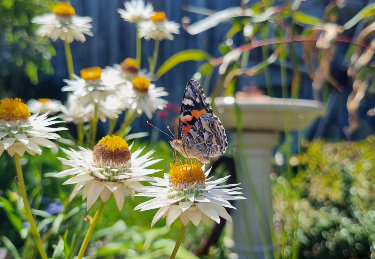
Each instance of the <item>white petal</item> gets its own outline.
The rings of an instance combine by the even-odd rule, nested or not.
[[[201,216],[202,221],[208,226],[209,226],[211,220],[206,214],[202,213]]]
[[[9,146],[10,147],[16,140],[16,138],[5,138],[3,141],[3,145],[5,150],[7,150]]]
[[[26,147],[40,155],[42,154],[42,151],[40,147],[34,142],[30,141],[26,146],[28,146]]]
[[[187,217],[187,212],[183,212],[180,216],[180,219],[183,225],[186,226],[189,222],[190,220],[188,216]]]
[[[113,193],[114,196],[116,201],[117,206],[120,212],[122,210],[124,203],[125,199],[125,195],[126,185],[122,183],[120,183],[117,188]]]
[[[108,189],[112,192],[114,192],[117,188],[119,185],[117,183],[113,182],[104,182],[104,183]]]
[[[211,203],[196,203],[196,206],[205,214],[215,221],[219,224],[220,223],[220,219],[216,211],[213,207]]]
[[[90,189],[90,187],[93,181],[89,181],[91,182],[86,183],[82,196],[82,200],[86,199],[88,195],[88,193]]]
[[[98,181],[94,180],[96,181],[92,181],[90,188],[88,192],[87,201],[87,209],[88,211],[95,202],[98,198],[100,194],[104,187],[104,185],[102,182]]]
[[[16,152],[14,148],[12,147],[14,146],[11,146],[7,148],[7,151],[10,156],[13,157]]]
[[[57,149],[57,148],[56,144],[49,140],[45,138],[41,137],[33,137],[32,139],[38,144],[48,148]]]
[[[107,187],[104,187],[101,193],[100,192],[100,196],[103,202],[106,202],[110,197],[112,193]]]
[[[83,182],[79,183],[77,183],[77,184],[73,190],[69,199],[69,201],[70,203],[73,199],[75,197],[85,184],[85,182],[81,183]]]
[[[153,227],[156,222],[167,213],[170,207],[171,206],[165,206],[167,207],[163,207],[158,210],[154,217],[152,221],[151,227]]]
[[[215,210],[218,214],[220,216],[230,222],[232,222],[232,219],[230,215],[229,215],[224,207],[216,204],[211,204],[211,205]]]
[[[177,205],[172,205],[169,211],[167,216],[167,220],[166,223],[168,229],[172,223],[179,217],[182,212],[182,209]]]
[[[186,213],[189,218],[196,227],[199,225],[201,218],[201,211],[197,209],[193,210],[192,211],[192,206],[190,209],[186,211]]]
[[[62,177],[71,175],[81,173],[81,170],[76,168],[70,168],[72,169],[68,169],[54,175],[54,177]]]
[[[95,178],[88,174],[82,174],[84,175],[79,175],[72,178],[71,178],[63,183],[63,185],[70,184],[74,184],[80,182],[86,182],[92,180],[96,179]]]
[[[7,135],[9,133],[7,132],[0,132],[0,139]]]
[[[26,145],[30,142],[29,141],[26,135],[24,134],[16,134],[15,137],[22,143]]]
[[[13,148],[16,153],[18,154],[22,157],[24,154],[26,150],[26,147],[23,145],[19,143],[15,143],[11,148]]]
[[[193,203],[194,202],[188,201],[186,202],[180,202],[179,205],[183,212],[187,210]]]

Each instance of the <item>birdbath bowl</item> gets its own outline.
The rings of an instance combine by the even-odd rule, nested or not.
[[[221,97],[215,99],[214,112],[220,119],[224,126],[229,137],[229,142],[236,143],[242,143],[244,150],[244,158],[240,162],[239,181],[243,189],[244,195],[247,199],[243,201],[242,206],[237,205],[238,210],[234,211],[233,216],[233,238],[235,244],[233,250],[238,255],[238,259],[248,258],[248,254],[252,254],[252,258],[264,258],[265,253],[269,254],[273,256],[273,251],[270,222],[273,216],[272,205],[272,192],[270,176],[271,172],[271,160],[273,149],[277,143],[277,131],[297,131],[302,130],[312,123],[316,118],[324,114],[325,110],[320,102],[311,100],[273,98],[266,96],[248,97],[245,95],[238,95],[236,100],[232,97]],[[260,227],[255,211],[253,199],[250,190],[250,180],[254,186],[260,205],[260,210],[266,226]],[[240,111],[242,119],[242,130],[239,138],[236,132],[239,126],[237,121],[236,110]],[[245,233],[246,226],[250,226],[250,233]],[[265,237],[262,244],[261,237],[261,230]]]

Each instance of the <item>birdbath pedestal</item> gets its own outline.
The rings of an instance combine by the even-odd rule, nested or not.
[[[270,223],[273,215],[272,204],[272,192],[270,176],[271,172],[271,158],[273,153],[273,149],[277,143],[277,131],[294,131],[303,129],[309,125],[319,116],[324,114],[325,110],[319,102],[310,100],[273,98],[266,96],[260,96],[256,97],[237,97],[236,103],[237,109],[235,106],[235,99],[231,97],[221,97],[215,99],[214,112],[220,119],[224,126],[229,137],[229,141],[233,143],[242,143],[244,150],[244,154],[243,158],[239,157],[240,161],[239,181],[243,189],[244,195],[247,199],[242,201],[244,206],[240,206],[240,201],[236,205],[237,209],[233,214],[233,237],[234,243],[233,251],[238,255],[238,259],[243,259],[248,258],[248,254],[253,258],[264,258],[265,251],[266,249],[273,258],[273,250]],[[250,190],[250,181],[252,182],[260,204],[260,210],[262,217],[266,223],[261,229],[257,217],[252,196]],[[237,128],[236,109],[241,112],[242,122],[242,130],[239,139],[237,139]],[[265,236],[263,244],[261,240],[261,230]],[[251,233],[246,233],[246,228]]]

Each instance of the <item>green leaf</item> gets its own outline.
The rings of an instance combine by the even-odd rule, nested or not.
[[[208,62],[203,64],[202,64],[198,70],[199,70],[202,76],[204,76],[211,73],[213,69],[213,66]]]
[[[52,258],[53,259],[63,259],[65,258],[64,253],[64,241],[61,237],[56,247],[55,248]]]
[[[3,207],[6,212],[13,212],[14,210],[12,205],[8,200],[3,197],[0,196],[0,207]]]
[[[193,50],[187,50],[179,52],[172,56],[166,61],[163,63],[159,69],[156,74],[159,78],[160,77],[172,68],[178,64],[182,62],[193,60],[196,61],[207,60],[211,58],[209,54],[201,50],[195,49],[191,49]]]
[[[37,84],[38,82],[38,78],[37,69],[36,65],[32,62],[30,61],[26,63],[25,71],[27,75],[28,75],[30,80],[33,84]]]
[[[40,230],[42,229],[46,226],[52,222],[53,222],[53,218],[51,217],[49,218],[47,218],[38,223],[37,227],[38,231],[42,231]]]
[[[312,16],[309,15],[300,11],[296,11],[293,16],[294,20],[299,23],[311,25],[315,25],[320,24],[323,22],[319,18]]]
[[[372,16],[375,14],[375,3],[371,3],[373,4],[370,4],[365,7],[359,12],[351,19],[343,25],[343,28],[346,30],[351,28],[357,24],[358,22],[364,18]]]
[[[52,215],[45,211],[33,209],[31,209],[33,215],[38,216],[40,216],[46,218],[51,217]]]
[[[69,230],[66,230],[63,237],[64,243],[64,249],[65,259],[69,259],[70,253],[71,255],[71,250],[67,241],[68,231]]]
[[[15,259],[21,259],[20,253],[19,255],[17,248],[13,245],[13,244],[7,237],[3,236],[0,239],[2,242],[4,247],[10,252],[11,256]]]
[[[64,218],[64,217],[63,213],[60,213],[55,219],[53,222],[52,226],[53,230],[54,233],[57,234],[60,226]]]

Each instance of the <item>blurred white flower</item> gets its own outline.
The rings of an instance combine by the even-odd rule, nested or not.
[[[24,156],[25,151],[32,155],[38,154],[42,154],[42,151],[39,145],[57,150],[57,145],[48,139],[56,139],[61,137],[53,132],[64,130],[67,128],[60,127],[56,128],[48,127],[54,124],[62,122],[54,120],[58,117],[53,117],[47,118],[48,113],[41,115],[37,113],[30,116],[30,113],[27,105],[21,102],[19,98],[14,99],[4,99],[0,101],[0,156],[6,150],[11,157],[16,153],[21,156]]]
[[[138,28],[139,32],[139,36],[145,38],[146,40],[153,39],[157,40],[161,40],[165,39],[172,40],[174,39],[172,33],[177,34],[179,34],[179,29],[180,25],[177,23],[170,21],[166,20],[166,17],[164,12],[157,12],[152,15],[148,21],[143,21],[139,22],[139,26]]]
[[[91,111],[95,108],[95,106],[91,104],[86,105],[86,106],[82,105],[78,102],[75,100],[71,100],[71,98],[69,98],[66,104],[67,105],[61,105],[60,108],[62,114],[59,115],[60,118],[67,122],[72,122],[76,124],[86,122],[90,120],[90,116]]]
[[[40,28],[37,30],[37,34],[42,36],[46,36],[54,41],[55,41],[59,38],[68,41],[69,43],[75,40],[85,42],[86,38],[85,39],[84,33],[90,36],[94,36],[91,31],[92,25],[89,23],[93,20],[89,17],[82,17],[75,15],[75,11],[73,7],[69,3],[59,2],[54,8],[53,13],[49,14],[45,14],[40,16],[34,17],[31,21],[32,23],[41,24]]]
[[[84,106],[90,103],[95,105],[100,101],[105,101],[108,95],[116,94],[115,93],[116,86],[122,83],[121,78],[112,76],[107,73],[102,73],[101,68],[98,67],[88,68],[81,70],[81,77],[73,75],[74,80],[63,80],[68,84],[62,88],[62,91],[70,91],[73,93],[70,97],[72,101],[77,101]]]
[[[111,75],[112,76],[117,76],[121,77],[124,81],[125,83],[137,76],[143,76],[147,78],[151,81],[152,76],[150,74],[146,73],[146,69],[144,69],[140,70],[139,66],[135,60],[130,58],[126,58],[120,65],[118,64],[113,65],[113,67],[111,67],[107,66],[103,71],[103,73],[107,73]]]
[[[98,106],[98,111],[97,115],[99,119],[103,122],[106,122],[107,118],[112,119],[118,118],[118,117],[122,112],[122,111],[126,109],[126,102],[123,102],[125,101],[119,99],[118,96],[114,95],[108,95],[105,101],[99,101]],[[95,111],[94,107],[91,112],[91,119],[94,115]]]
[[[141,0],[131,0],[130,2],[126,2],[124,3],[125,7],[125,10],[121,9],[116,10],[118,11],[118,12],[125,21],[128,21],[132,23],[137,23],[140,21],[145,20],[150,18],[153,12],[153,8],[151,4],[149,3],[148,2],[145,6],[145,2]]]
[[[161,87],[155,87],[155,85],[150,83],[150,82],[146,77],[142,77],[138,76],[133,79],[131,84],[122,85],[118,87],[117,95],[122,99],[127,102],[129,115],[135,112],[140,116],[144,112],[150,120],[156,109],[164,109],[168,102],[166,100],[158,98],[169,94],[163,90],[165,89]]]
[[[139,205],[134,209],[144,211],[159,208],[152,221],[151,227],[162,217],[167,217],[166,224],[168,228],[178,217],[185,226],[191,221],[197,227],[201,220],[208,226],[211,219],[220,224],[219,216],[229,221],[233,220],[224,207],[230,208],[234,208],[227,200],[231,200],[246,199],[238,195],[242,194],[239,190],[238,184],[218,185],[226,181],[229,176],[214,181],[210,181],[211,177],[207,179],[211,169],[204,173],[204,169],[198,161],[189,164],[186,160],[186,164],[171,164],[171,169],[168,174],[164,174],[164,178],[154,177],[156,183],[151,183],[153,186],[143,188],[139,190],[136,196],[154,197],[154,198]]]
[[[60,111],[61,102],[57,100],[45,98],[40,98],[36,100],[34,99],[32,99],[27,102],[27,106],[28,106],[31,113],[38,113],[36,112],[42,113],[49,112],[49,114],[54,114]]]
[[[75,176],[66,181],[64,184],[76,184],[76,185],[70,197],[70,202],[84,186],[82,198],[87,200],[87,209],[90,209],[96,200],[100,197],[103,202],[106,202],[113,193],[119,211],[121,211],[124,203],[126,187],[128,188],[132,198],[134,198],[134,191],[144,187],[139,181],[153,181],[152,177],[146,176],[161,170],[145,169],[149,166],[160,161],[149,158],[155,151],[151,151],[140,157],[139,156],[143,149],[139,149],[132,153],[130,151],[132,146],[129,147],[125,140],[117,136],[107,136],[98,142],[93,151],[80,147],[80,151],[62,149],[67,155],[69,159],[59,158],[63,165],[71,167],[71,168],[56,174],[55,177]]]

